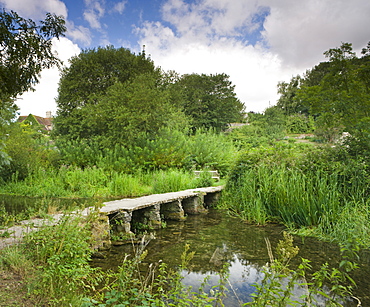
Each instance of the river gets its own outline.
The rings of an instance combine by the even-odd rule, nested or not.
[[[240,306],[240,302],[250,302],[250,296],[255,290],[252,284],[261,282],[263,275],[260,270],[269,260],[265,237],[271,243],[273,254],[279,240],[283,238],[284,226],[274,224],[262,227],[246,224],[237,218],[231,217],[219,210],[211,209],[207,214],[187,216],[186,220],[182,222],[168,221],[165,228],[153,231],[154,237],[146,247],[148,254],[143,265],[143,270],[151,264],[162,261],[175,269],[178,265],[186,244],[190,244],[190,250],[196,253],[187,270],[182,272],[183,277],[183,283],[197,289],[203,281],[205,277],[209,276],[207,290],[212,286],[218,284],[220,271],[225,263],[229,264],[228,272],[229,290],[228,295],[224,302],[227,307]],[[3,210],[13,214],[30,211],[34,213],[39,210],[43,211],[47,208],[59,210],[76,207],[86,207],[103,200],[91,199],[53,199],[35,198],[1,195],[0,200]],[[299,254],[291,264],[295,266],[301,257],[309,259],[314,271],[319,269],[321,264],[327,262],[336,268],[341,260],[338,245],[320,241],[314,238],[308,238],[294,237],[294,245],[299,246]],[[365,250],[360,253],[359,269],[353,272],[352,276],[358,286],[353,293],[362,300],[362,306],[370,306],[370,250]],[[93,259],[93,265],[107,269],[116,269],[122,262],[127,254],[133,254],[132,245],[114,246],[110,251],[105,253],[105,259]],[[344,306],[356,306],[355,302],[348,302]]]
[[[184,222],[167,222],[166,228],[154,231],[155,238],[150,241],[146,248],[148,253],[143,266],[162,261],[172,267],[178,266],[181,255],[184,251],[186,243],[190,245],[190,250],[196,253],[188,269],[182,272],[184,284],[193,286],[197,290],[205,277],[209,275],[209,285],[205,290],[218,283],[220,270],[226,262],[230,265],[228,271],[229,276],[228,295],[224,302],[227,307],[240,306],[240,302],[250,302],[250,296],[255,290],[253,284],[261,281],[263,277],[261,269],[269,260],[265,237],[270,241],[274,254],[278,241],[283,238],[284,227],[280,225],[272,225],[261,227],[249,225],[218,210],[212,209],[207,214],[188,216]],[[321,264],[327,262],[336,268],[341,260],[338,246],[312,238],[305,238],[295,237],[294,245],[299,247],[299,254],[292,263],[293,267],[302,257],[310,260],[314,270],[318,270]],[[352,275],[358,286],[353,294],[362,299],[362,306],[370,306],[370,253],[364,250],[361,254],[360,268]],[[107,269],[114,269],[121,264],[126,254],[133,254],[132,245],[113,247],[104,259],[94,259],[94,265]],[[357,306],[353,301],[344,302],[344,306]]]

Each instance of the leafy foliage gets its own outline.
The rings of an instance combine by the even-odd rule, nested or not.
[[[243,116],[244,106],[237,98],[234,91],[234,87],[226,74],[206,75],[191,74],[189,75],[183,75],[178,82],[185,98],[184,103],[184,111],[192,120],[191,124],[194,130],[201,128],[213,128],[219,131],[225,130],[229,123],[243,121]]]
[[[370,107],[369,103],[370,99],[370,87],[369,78],[370,56],[368,51],[365,47],[362,57],[358,58],[352,48],[352,43],[343,43],[340,47],[329,49],[323,53],[330,61],[321,63],[305,73],[304,77],[297,76],[292,78],[290,83],[281,82],[278,86],[278,91],[281,95],[278,102],[277,106],[283,110],[287,114],[309,114],[315,117],[316,134],[326,141],[331,142],[335,141],[343,131],[349,132],[353,135],[361,134],[358,128],[359,123],[370,116]]]
[[[2,99],[5,95],[10,98],[14,98],[18,95],[28,90],[38,82],[38,75],[42,69],[61,64],[52,51],[52,38],[59,38],[66,30],[64,18],[48,13],[44,21],[37,25],[34,21],[20,17],[16,12],[12,11],[8,12],[3,9],[0,13],[0,39],[1,45],[0,56],[1,60],[0,69],[0,96]]]
[[[4,130],[9,123],[13,118],[18,108],[14,103],[14,99],[20,94],[28,90],[32,89],[34,85],[38,83],[40,70],[48,68],[61,63],[52,51],[52,39],[61,37],[66,30],[64,18],[48,13],[44,21],[37,25],[34,21],[20,17],[16,12],[12,11],[8,12],[1,8],[0,15],[0,165],[9,164],[9,157],[4,150]]]
[[[87,223],[82,223],[79,218],[66,216],[55,226],[45,226],[38,231],[30,233],[25,240],[28,251],[36,265],[43,268],[38,280],[35,280],[32,291],[35,295],[41,295],[40,291],[48,293],[48,300],[54,303],[54,305],[65,306],[72,303],[80,293],[81,294],[95,283],[89,284],[89,279],[93,274],[94,270],[89,266],[89,262],[92,251],[89,244],[90,235]]]
[[[118,115],[115,108],[119,102],[114,105],[110,104],[103,111],[99,109],[103,106],[100,102],[110,87],[114,85],[115,89],[111,90],[109,95],[112,100],[114,93],[118,94],[118,91],[127,89],[127,91],[141,90],[137,87],[139,82],[138,79],[132,86],[123,84],[132,80],[139,75],[144,74],[154,74],[155,69],[151,60],[146,57],[144,52],[138,55],[133,54],[130,50],[123,48],[116,48],[110,46],[103,48],[85,50],[70,60],[70,66],[63,70],[59,85],[57,101],[58,109],[58,114],[54,121],[55,126],[54,135],[65,136],[70,139],[88,139],[91,133],[96,136],[100,131],[98,127],[101,126],[103,130],[108,128],[110,123],[114,121],[111,116]],[[126,101],[132,101],[133,97],[127,92]],[[143,99],[143,96],[137,96],[137,99]],[[145,109],[145,105],[141,104],[140,107]],[[149,90],[145,85],[144,90]],[[96,116],[93,112],[97,112]]]
[[[50,145],[50,140],[48,136],[37,130],[37,127],[31,126],[24,123],[12,123],[6,128],[7,137],[5,142],[6,148],[6,152],[11,159],[10,163],[0,168],[0,178],[5,181],[16,180],[23,180],[29,175],[30,175],[40,167],[48,167],[57,164],[60,155]]]

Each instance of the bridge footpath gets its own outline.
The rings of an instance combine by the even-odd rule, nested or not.
[[[117,200],[103,203],[103,206],[97,210],[94,208],[87,208],[81,211],[73,212],[68,216],[87,216],[98,213],[98,217],[92,228],[93,249],[105,249],[110,247],[113,240],[121,243],[130,242],[141,230],[149,230],[161,228],[165,220],[174,220],[181,221],[185,219],[187,214],[200,214],[206,212],[209,207],[216,203],[219,199],[223,186],[211,187],[191,189],[177,192],[150,195],[137,198]],[[63,218],[64,214],[56,214],[47,219],[34,219],[20,222],[20,224],[9,228],[0,230],[0,235],[6,231],[12,235],[6,238],[1,236],[0,240],[0,249],[6,246],[19,243],[24,235],[30,232],[35,231],[46,225],[55,225]]]
[[[150,195],[132,199],[123,199],[109,202],[105,202],[100,210],[101,215],[106,216],[110,231],[111,237],[116,238],[120,241],[131,240],[133,235],[141,230],[148,230],[162,228],[163,221],[170,220],[183,221],[187,214],[198,214],[206,212],[208,207],[210,207],[218,201],[222,190],[223,186],[216,187],[211,187],[191,189],[177,192]],[[108,246],[110,242],[101,242]]]

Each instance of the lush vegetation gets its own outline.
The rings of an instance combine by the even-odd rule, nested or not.
[[[240,149],[238,158],[229,176],[224,198],[223,206],[247,221],[262,224],[272,221],[283,223],[290,228],[340,242],[357,237],[364,246],[369,246],[369,217],[370,149],[369,110],[369,86],[368,82],[369,56],[369,46],[363,50],[361,58],[357,58],[350,44],[344,43],[341,47],[328,50],[324,54],[329,58],[329,62],[321,63],[306,73],[304,77],[294,76],[289,84],[283,82],[278,85],[281,96],[276,106],[268,108],[264,114],[251,114],[250,124],[230,134]],[[321,142],[321,146],[299,143],[305,141],[286,137],[288,132],[309,135],[310,141]]]
[[[225,306],[222,299],[226,295],[228,280],[227,267],[221,270],[219,283],[206,293],[203,288],[207,285],[207,278],[199,290],[183,285],[181,271],[187,269],[194,255],[190,250],[190,246],[186,245],[177,268],[170,268],[164,263],[155,263],[143,274],[142,267],[146,254],[145,247],[148,242],[144,237],[131,256],[127,255],[117,271],[113,272],[92,268],[89,263],[92,253],[90,238],[97,216],[93,214],[86,220],[76,216],[63,218],[56,226],[46,226],[36,232],[30,233],[25,239],[23,244],[0,250],[0,274],[7,274],[4,280],[9,280],[9,273],[28,281],[23,287],[17,284],[17,295],[8,296],[8,289],[0,288],[0,303],[8,304],[8,302],[26,306],[154,306]],[[343,245],[341,249],[343,259],[339,268],[330,268],[326,262],[318,271],[314,272],[312,282],[309,278],[311,271],[309,260],[303,259],[297,270],[290,268],[290,260],[297,255],[298,248],[293,246],[291,236],[286,234],[276,248],[276,258],[268,244],[271,265],[264,268],[265,276],[251,302],[240,302],[240,306],[265,306],[270,303],[276,306],[305,306],[314,304],[318,298],[324,298],[332,306],[340,306],[344,298],[351,294],[354,283],[348,273],[357,268],[357,264],[352,260],[357,258],[358,246]],[[293,298],[297,287],[304,289],[304,294],[298,299]],[[322,291],[323,283],[331,288],[328,293]],[[282,290],[281,285],[286,283],[287,287]]]
[[[58,152],[47,136],[39,133],[28,126],[16,124],[10,126],[12,134],[7,140],[8,151],[13,158],[9,165],[3,167],[0,172],[2,183],[0,187],[1,193],[43,197],[128,197],[139,196],[154,193],[161,193],[203,186],[211,182],[195,178],[193,170],[198,169],[218,169],[222,175],[226,175],[232,164],[236,151],[231,141],[224,135],[211,132],[199,132],[190,136],[177,131],[163,130],[158,138],[152,140],[144,138],[135,146],[126,147],[118,145],[111,149],[100,150],[97,145],[70,141],[60,146]],[[28,150],[24,151],[24,145],[28,145]]]
[[[347,241],[355,236],[367,247],[370,243],[369,238],[370,230],[368,226],[369,220],[369,188],[370,178],[367,164],[351,158],[345,148],[315,147],[311,145],[287,143],[249,150],[241,154],[237,163],[230,175],[223,197],[223,205],[235,214],[248,221],[263,225],[269,222],[280,222],[292,229],[311,229],[311,233],[342,242]]]
[[[72,59],[69,67],[63,69],[57,101],[59,107],[52,135],[43,132],[40,126],[11,122],[16,108],[14,98],[37,83],[40,70],[60,63],[50,51],[51,37],[59,37],[65,30],[63,19],[49,14],[39,27],[32,21],[23,20],[15,12],[1,13],[0,35],[8,44],[1,52],[4,60],[0,68],[0,128],[4,139],[0,140],[0,193],[48,197],[129,197],[184,189],[212,184],[209,177],[194,178],[193,169],[217,169],[227,181],[220,205],[244,220],[261,225],[271,222],[283,223],[292,231],[321,237],[343,243],[356,239],[361,246],[370,246],[370,199],[370,104],[369,70],[370,45],[364,48],[361,58],[356,57],[349,42],[324,53],[330,61],[318,65],[303,76],[296,76],[288,83],[280,82],[277,89],[281,95],[277,105],[266,109],[263,114],[249,113],[246,120],[243,105],[234,94],[234,88],[226,74],[206,75],[193,74],[180,76],[175,72],[163,72],[142,52],[136,56],[129,49],[109,47],[86,50]],[[92,221],[69,219],[52,228],[47,227],[27,237],[23,246],[1,251],[0,266],[30,279],[29,292],[36,305],[75,306],[123,306],[136,305],[151,306],[188,305],[201,306],[222,305],[222,283],[212,298],[203,292],[197,293],[182,286],[180,273],[169,270],[164,264],[159,266],[157,275],[137,276],[142,255],[124,262],[118,274],[106,275],[91,268],[88,263],[91,252],[88,240]],[[253,304],[259,306],[278,300],[281,306],[290,300],[290,292],[304,275],[309,266],[304,260],[296,271],[289,271],[287,264],[294,251],[286,237],[285,249],[291,250],[291,255],[272,262]],[[343,291],[335,292],[334,300],[350,293],[349,289],[337,285],[350,276],[332,271],[332,281]],[[311,293],[318,293],[322,281],[330,272],[324,265],[314,276]],[[290,286],[285,292],[278,291],[278,282],[292,275]],[[248,120],[248,125],[226,132],[229,123]],[[192,255],[185,251],[182,265],[187,264]],[[348,271],[356,266],[350,262],[343,262]],[[343,132],[349,132],[345,138],[341,137]],[[314,299],[308,294],[307,301]]]
[[[4,149],[3,141],[6,134],[5,129],[8,123],[13,119],[18,108],[13,100],[20,94],[32,88],[39,80],[39,74],[42,69],[51,67],[55,65],[60,65],[60,61],[55,56],[51,49],[52,45],[52,38],[58,38],[63,35],[66,30],[64,18],[53,14],[47,14],[45,19],[38,24],[31,20],[23,18],[13,11],[8,12],[1,8],[0,15],[0,40],[1,44],[0,55],[1,60],[0,65],[0,166],[8,163],[9,156]]]

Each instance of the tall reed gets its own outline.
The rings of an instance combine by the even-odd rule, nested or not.
[[[255,222],[262,223],[267,221],[266,215],[271,219],[278,219],[287,225],[298,226],[298,227],[319,225],[323,215],[335,215],[338,211],[342,202],[342,192],[341,187],[337,184],[338,178],[338,174],[330,174],[323,172],[319,172],[310,176],[306,175],[297,169],[290,169],[283,165],[276,165],[272,167],[268,165],[260,164],[259,166],[250,168],[244,171],[236,182],[229,181],[223,198],[223,204],[242,217],[248,220]],[[362,195],[352,195],[356,198],[360,198]]]

